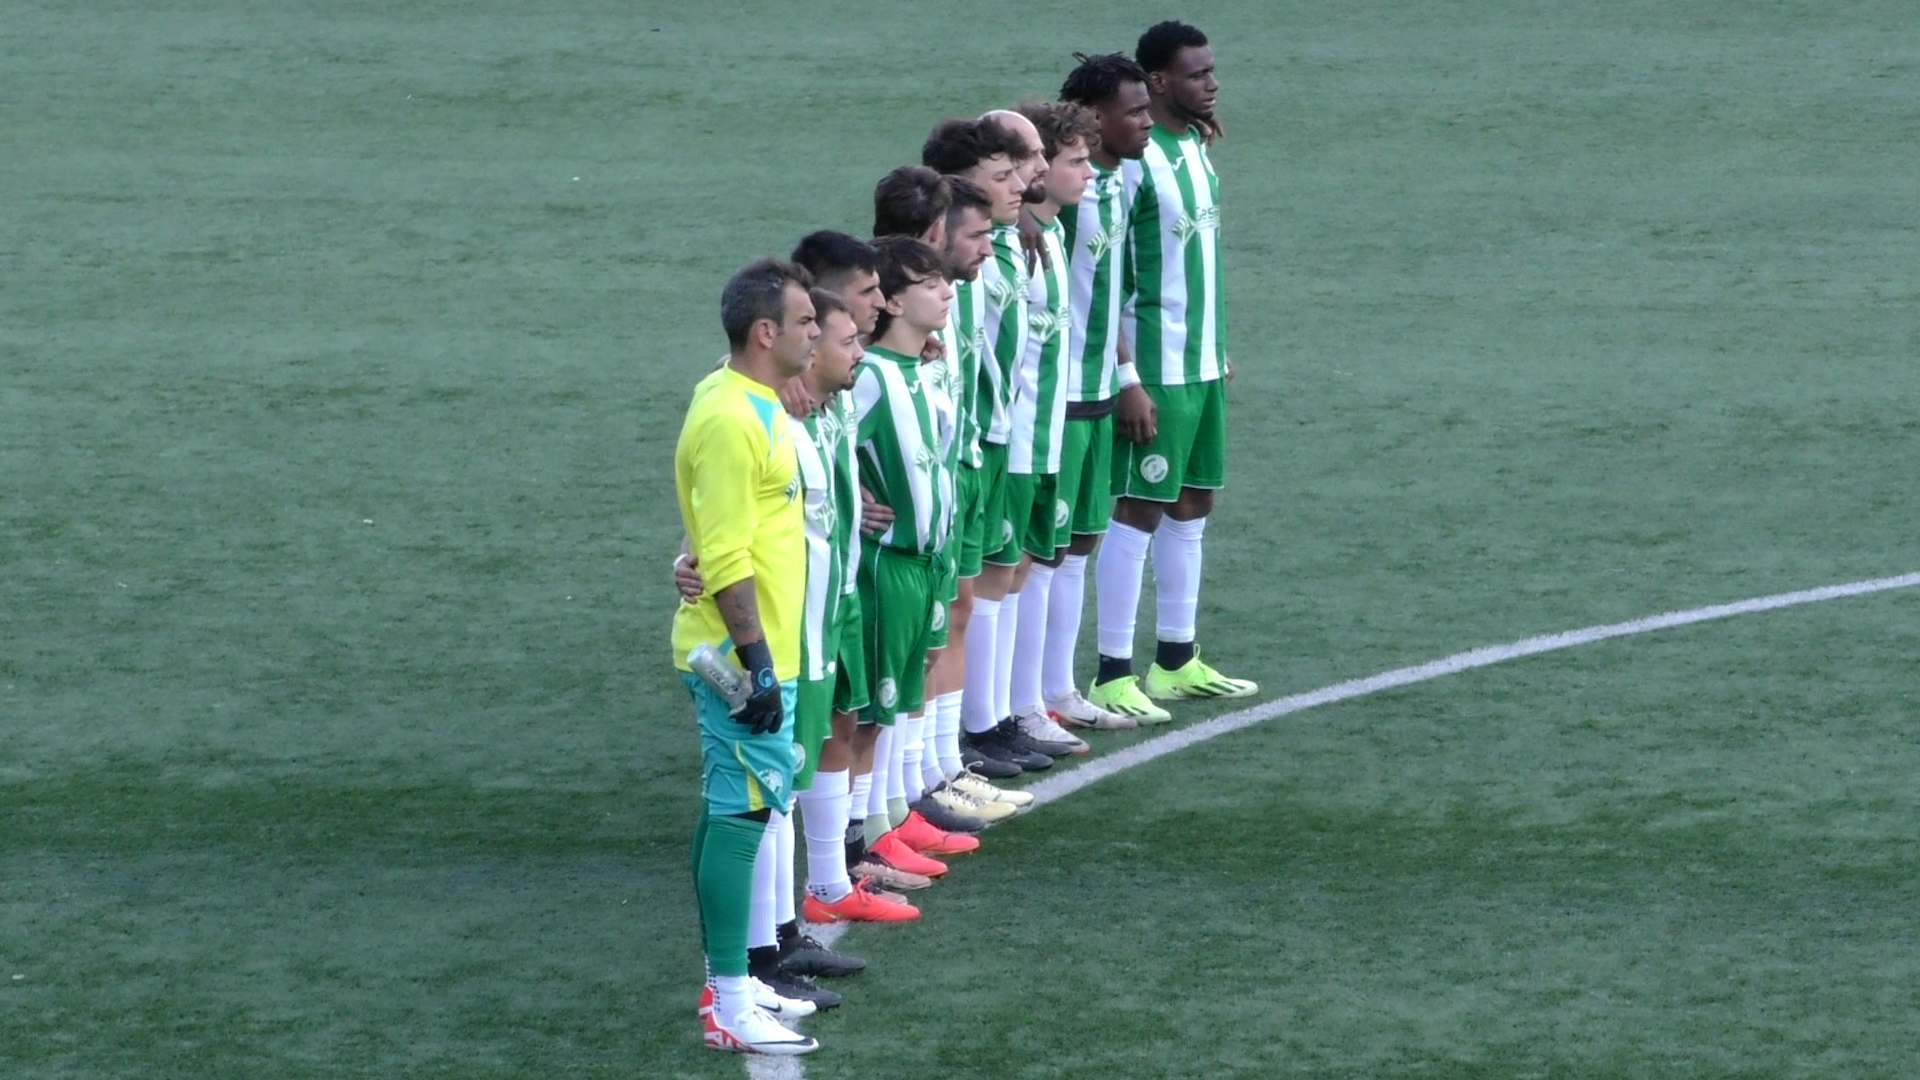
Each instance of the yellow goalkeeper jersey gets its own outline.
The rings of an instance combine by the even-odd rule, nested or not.
[[[676,666],[687,671],[687,655],[702,641],[730,653],[733,641],[713,597],[721,590],[751,577],[777,677],[784,682],[800,675],[800,643],[808,567],[801,483],[791,425],[774,391],[723,365],[698,383],[684,421],[674,458],[677,496],[684,527],[707,589],[695,604],[682,603],[674,619],[672,642]]]

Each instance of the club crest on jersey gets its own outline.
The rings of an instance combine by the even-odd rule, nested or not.
[[[1168,460],[1164,456],[1157,454],[1152,454],[1141,460],[1139,467],[1141,476],[1150,483],[1159,483],[1167,477],[1169,470]]]
[[[1056,500],[1055,515],[1056,528],[1065,529],[1071,521],[1071,505],[1064,500]]]
[[[1205,231],[1217,231],[1219,227],[1219,208],[1215,206],[1208,206],[1191,215],[1183,215],[1172,231],[1182,246],[1190,242],[1192,238]]]
[[[898,702],[898,693],[896,681],[890,677],[881,679],[878,688],[879,704],[884,708],[890,710],[894,709]]]
[[[1016,284],[1005,277],[995,276],[986,282],[987,293],[994,305],[1003,309],[1012,304],[1016,290]],[[984,330],[981,336],[984,338]]]

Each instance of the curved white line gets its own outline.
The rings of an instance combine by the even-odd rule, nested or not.
[[[1509,644],[1481,647],[1415,666],[1397,669],[1265,702],[1154,738],[1028,786],[1038,808],[1126,770],[1211,739],[1285,715],[1515,659],[1648,632],[1813,603],[1920,586],[1920,572],[1787,593],[1523,639]],[[747,1073],[754,1080],[804,1080],[805,1070],[801,1058],[748,1058]],[[811,928],[816,937],[829,944],[846,931],[845,923]]]
[[[1123,771],[1208,740],[1288,714],[1520,658],[1606,640],[1714,620],[1849,597],[1920,586],[1920,572],[1787,593],[1523,639],[1509,644],[1481,647],[1416,666],[1399,669],[1269,701],[1154,738],[1029,786],[1037,807],[1066,796]]]

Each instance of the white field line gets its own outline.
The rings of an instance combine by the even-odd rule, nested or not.
[[[1780,594],[1523,639],[1511,643],[1474,649],[1415,666],[1397,669],[1265,702],[1154,738],[1029,786],[1038,808],[1119,773],[1217,737],[1296,712],[1512,660],[1638,634],[1820,602],[1920,586],[1920,572]],[[746,1061],[748,1075],[755,1080],[805,1080],[804,1059],[749,1056]],[[828,945],[845,933],[846,925],[809,926],[809,932]]]

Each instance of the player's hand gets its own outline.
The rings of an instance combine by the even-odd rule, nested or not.
[[[753,735],[764,735],[779,731],[784,725],[784,706],[780,684],[774,671],[770,648],[763,640],[736,647],[736,654],[744,668],[750,689],[748,698],[732,716],[736,721],[747,726]]]
[[[1235,368],[1230,358],[1223,356],[1223,361],[1225,377],[1229,385],[1233,382],[1235,374]]]
[[[1116,411],[1116,428],[1119,434],[1134,444],[1143,446],[1152,442],[1157,435],[1157,407],[1142,385],[1134,385],[1121,390]]]
[[[861,490],[862,505],[861,532],[870,536],[876,536],[884,532],[894,522],[895,514],[890,507],[876,501],[868,490],[862,485]]]
[[[705,591],[704,579],[697,569],[697,559],[689,554],[683,553],[674,560],[672,578],[674,586],[682,598],[683,602],[695,603]]]
[[[1023,208],[1019,214],[1018,233],[1022,248],[1026,255],[1029,274],[1050,268],[1050,258],[1045,248],[1043,228],[1035,215],[1029,209]]]
[[[790,415],[797,419],[804,419],[815,411],[819,405],[807,388],[802,377],[796,376],[779,388],[778,397]]]
[[[1193,125],[1199,130],[1205,145],[1209,148],[1226,137],[1226,132],[1223,120],[1217,115],[1208,118],[1193,121]]]
[[[945,343],[937,336],[929,336],[926,340],[919,355],[920,362],[924,364],[931,363],[944,359],[946,355]]]

